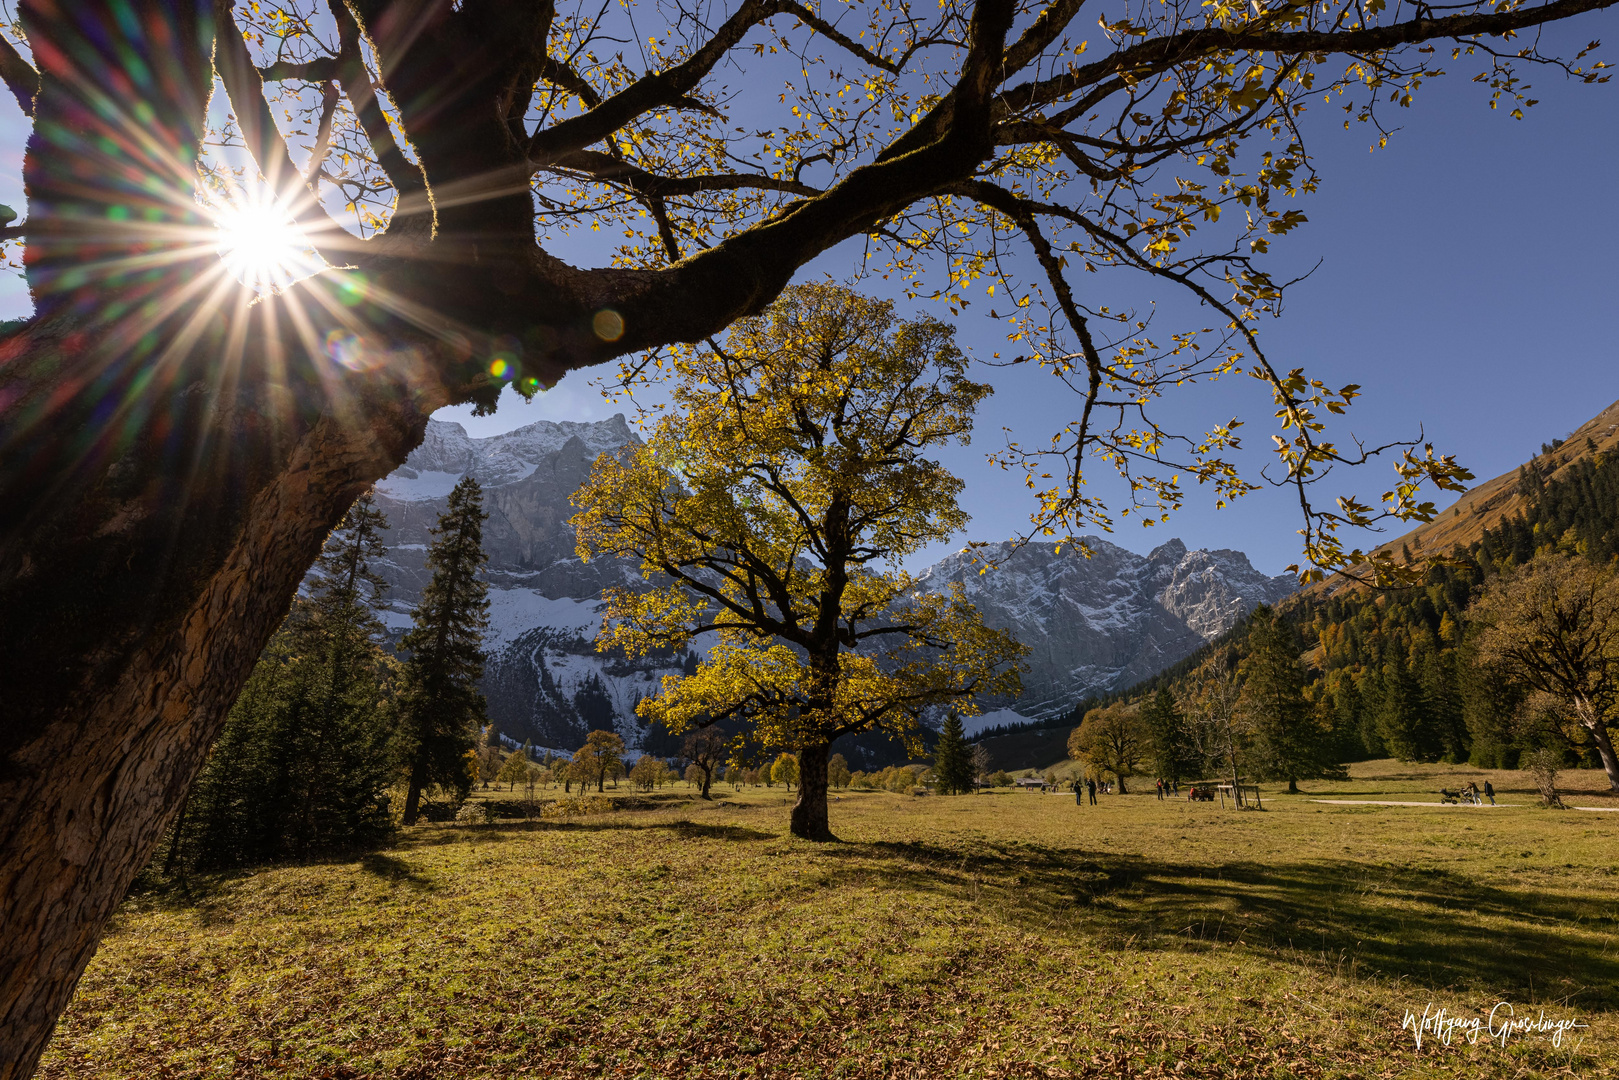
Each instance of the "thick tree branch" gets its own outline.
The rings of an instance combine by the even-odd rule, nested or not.
[[[578,96],[588,109],[593,109],[601,104],[600,94],[570,64],[563,60],[548,56],[541,61],[540,76],[547,81]]]
[[[860,59],[892,74],[898,74],[902,71],[899,65],[873,52],[837,29],[831,24],[800,3],[784,0],[780,7],[781,12],[795,16],[818,33],[839,45]]]
[[[395,218],[415,212],[424,216],[429,232],[432,223],[431,207],[424,198],[426,184],[421,167],[412,163],[403,155],[378,101],[377,92],[360,51],[360,29],[347,5],[341,0],[328,0],[328,7],[338,27],[340,45],[336,75],[376,158],[378,166],[393,185],[400,199]]]
[[[34,110],[34,102],[39,90],[39,74],[17,51],[10,41],[0,34],[0,76],[16,98],[24,114],[32,117]]]
[[[329,153],[331,137],[336,109],[340,99],[338,84],[334,81],[327,81],[323,87],[323,97],[316,138],[309,163],[304,173],[306,182],[315,179]]]
[[[1061,34],[1083,4],[1085,0],[1054,0],[1007,51],[1005,58],[1006,75],[1010,75],[1020,70],[1033,60]]]

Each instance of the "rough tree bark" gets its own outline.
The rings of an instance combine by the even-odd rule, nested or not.
[[[809,840],[828,842],[838,839],[830,830],[828,822],[828,765],[830,750],[829,744],[823,742],[801,747],[798,752],[799,780],[798,796],[790,812],[790,830],[792,835]]]

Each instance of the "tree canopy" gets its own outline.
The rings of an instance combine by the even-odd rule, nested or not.
[[[1127,780],[1135,774],[1149,752],[1149,734],[1138,705],[1120,702],[1089,711],[1082,722],[1069,734],[1068,751],[1071,759],[1084,763],[1098,780],[1110,772],[1118,781],[1120,795],[1127,792]]]
[[[692,351],[676,361],[670,389],[674,405],[644,445],[599,458],[592,476],[575,496],[580,555],[637,558],[651,586],[611,591],[600,646],[639,655],[656,648],[684,648],[700,635],[716,634],[718,641],[692,675],[666,676],[662,695],[641,701],[640,714],[674,732],[733,718],[746,722],[759,746],[791,748],[800,758],[802,781],[793,830],[800,835],[826,835],[825,774],[829,743],[843,735],[877,729],[913,739],[923,710],[952,702],[971,710],[978,698],[1016,691],[1021,648],[1004,632],[987,628],[959,590],[929,593],[896,567],[900,558],[956,532],[967,520],[955,501],[961,483],[926,455],[931,448],[969,436],[973,408],[988,389],[968,380],[950,328],[933,319],[897,321],[890,306],[833,286],[793,286],[765,315],[738,323],[722,346]]]
[[[1540,554],[1513,574],[1493,580],[1468,612],[1481,627],[1477,657],[1545,695],[1566,718],[1561,732],[1577,746],[1588,745],[1596,750],[1613,790],[1619,791],[1619,762],[1610,733],[1619,719],[1619,577],[1611,567],[1599,567],[1557,552]]]

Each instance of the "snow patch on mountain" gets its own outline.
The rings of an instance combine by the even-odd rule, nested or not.
[[[987,711],[978,716],[961,718],[964,733],[971,738],[981,732],[997,726],[1027,724],[1035,719],[1008,708],[999,708]]]
[[[515,641],[524,633],[537,627],[546,627],[560,631],[568,631],[587,640],[592,640],[602,621],[603,602],[599,598],[583,599],[564,597],[550,598],[537,591],[517,588],[491,588],[489,592],[490,608],[490,626],[485,638],[485,649],[492,653]]]
[[[1297,587],[1291,576],[1269,577],[1254,569],[1243,553],[1227,550],[1190,552],[1180,540],[1171,540],[1144,557],[1094,536],[1081,538],[1086,549],[1049,543],[1000,544],[947,557],[918,576],[921,587],[935,592],[957,583],[990,625],[1007,629],[1031,649],[1022,695],[1012,702],[996,702],[1022,715],[1044,719],[1060,716],[1087,697],[1124,689],[1176,662],[1229,628],[1259,604],[1278,601]]]
[[[491,614],[484,685],[491,719],[506,737],[556,748],[577,747],[592,728],[613,726],[634,750],[648,737],[633,711],[638,699],[659,692],[663,676],[684,670],[706,651],[630,659],[596,652],[604,588],[640,585],[638,567],[624,560],[579,561],[568,519],[576,512],[570,501],[598,456],[640,441],[622,415],[596,423],[538,422],[491,438],[471,438],[460,424],[429,421],[423,441],[402,467],[377,485],[378,504],[390,521],[386,555],[376,567],[391,586],[379,615],[396,641],[410,626],[410,614],[430,576],[425,560],[433,528],[453,485],[470,473],[485,487],[485,545]],[[993,545],[979,554],[994,567],[982,576],[972,554],[951,555],[920,574],[921,588],[935,590],[957,581],[991,624],[1009,629],[1031,649],[1024,693],[1014,701],[989,701],[984,716],[963,719],[967,732],[1063,715],[1087,696],[1124,688],[1172,664],[1234,624],[1258,603],[1276,601],[1294,589],[1292,578],[1261,575],[1240,551],[1194,551],[1173,539],[1145,557],[1090,536],[1090,556],[1051,544]]]

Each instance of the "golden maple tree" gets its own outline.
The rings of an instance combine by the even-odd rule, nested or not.
[[[991,388],[969,381],[950,326],[932,318],[898,321],[890,305],[827,284],[791,287],[765,314],[737,323],[723,346],[689,350],[671,364],[672,405],[645,445],[602,456],[574,501],[582,510],[574,519],[581,557],[628,556],[639,560],[650,587],[611,590],[600,647],[639,653],[688,645],[707,633],[718,639],[694,674],[665,676],[663,694],[640,702],[639,713],[675,732],[732,718],[744,722],[760,746],[793,750],[799,761],[799,792],[790,823],[795,836],[829,839],[826,798],[830,744],[842,735],[881,729],[916,745],[919,718],[928,707],[948,703],[971,714],[979,697],[1017,693],[1021,647],[1006,631],[990,629],[957,588],[941,593],[924,589],[897,565],[905,556],[961,530],[968,518],[956,502],[963,484],[925,454],[932,448],[969,437],[974,409]]]

